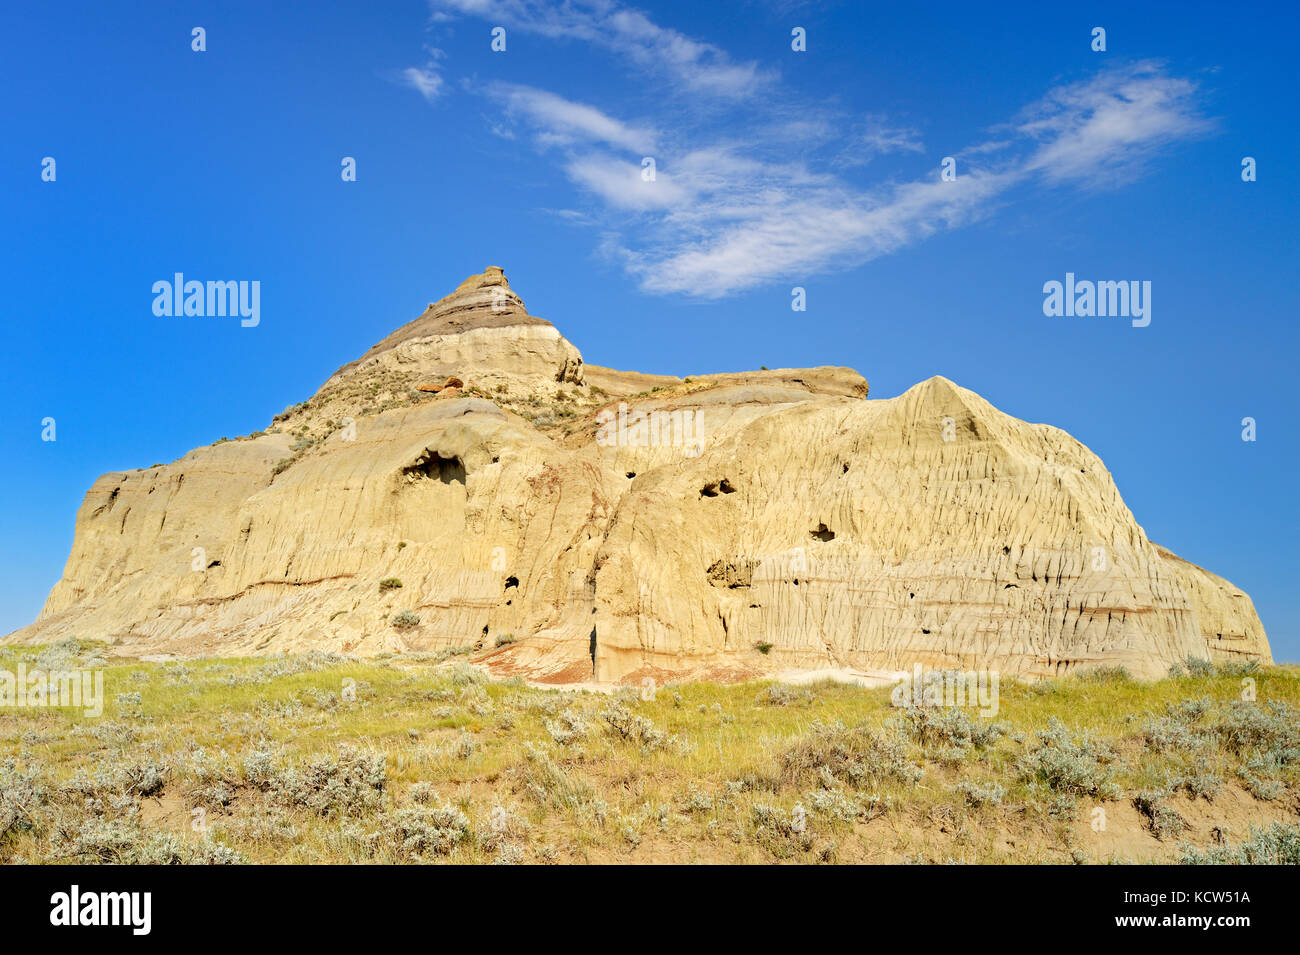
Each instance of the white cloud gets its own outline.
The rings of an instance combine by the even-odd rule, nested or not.
[[[798,281],[872,260],[941,231],[968,225],[1035,188],[1111,186],[1131,181],[1163,147],[1203,133],[1213,125],[1199,114],[1195,85],[1150,62],[1104,70],[1085,80],[1057,86],[984,140],[950,152],[959,158],[958,180],[941,182],[937,156],[921,178],[860,186],[839,175],[884,154],[924,152],[919,133],[879,115],[855,120],[825,102],[799,102],[775,88],[774,75],[732,60],[722,49],[655,24],[643,13],[613,0],[569,0],[553,5],[534,0],[430,0],[433,9],[561,41],[579,41],[623,57],[644,73],[664,77],[677,88],[674,95],[654,99],[654,123],[626,121],[599,107],[530,86],[491,84],[484,91],[503,105],[507,118],[528,124],[538,148],[555,156],[558,168],[590,201],[583,214],[600,235],[599,248],[618,259],[648,293],[719,297],[766,283]],[[641,178],[641,156],[656,158],[655,181]]]
[[[430,0],[430,9],[436,14],[462,14],[519,31],[556,39],[579,40],[627,58],[640,69],[661,75],[680,88],[723,98],[745,97],[761,89],[775,77],[772,73],[761,71],[755,62],[735,63],[715,45],[690,38],[677,31],[658,26],[640,11],[609,0],[567,0],[561,4],[542,0]]]
[[[1138,175],[1153,152],[1170,141],[1195,136],[1212,128],[1212,123],[1197,114],[1194,85],[1188,80],[1166,76],[1156,63],[1146,62],[1102,72],[1089,80],[1059,87],[1023,112],[1017,131],[1043,143],[1025,166],[1050,181],[1082,180],[1099,185],[1130,180]]]
[[[999,144],[997,151],[975,143],[968,154],[999,153],[996,163],[982,168],[964,160],[956,182],[941,182],[938,167],[923,179],[869,189],[852,188],[833,176],[815,172],[805,160],[753,161],[713,147],[690,152],[667,165],[682,199],[640,222],[638,247],[622,249],[625,265],[648,292],[717,297],[777,280],[792,281],[839,268],[855,266],[941,231],[965,225],[989,214],[998,205],[1038,185],[1051,187],[1074,182],[1094,187],[1128,182],[1159,149],[1205,131],[1209,125],[1196,111],[1193,83],[1167,76],[1154,64],[1138,64],[1055,89],[1028,110],[1014,127],[1020,139]]]
[[[691,193],[671,177],[659,173],[653,181],[643,178],[643,165],[607,156],[586,156],[574,159],[565,166],[565,172],[572,181],[614,208],[646,211],[671,209],[691,200]]]
[[[954,182],[926,181],[908,183],[875,198],[833,182],[813,183],[801,169],[782,179],[765,166],[765,180],[743,189],[730,188],[701,197],[663,222],[655,240],[625,257],[626,267],[637,276],[644,290],[656,293],[684,293],[710,299],[778,279],[794,280],[854,265],[905,246],[939,230],[967,224],[986,213],[991,199],[1007,186],[1005,175],[968,175]]]
[[[488,87],[489,95],[503,102],[510,113],[523,115],[538,129],[544,143],[555,145],[565,145],[581,140],[601,142],[612,146],[646,154],[653,151],[656,138],[655,131],[629,125],[613,118],[591,106],[569,100],[549,92],[525,86],[499,83]]]
[[[920,135],[915,129],[891,125],[882,117],[871,117],[864,123],[848,129],[841,128],[837,130],[842,149],[836,163],[840,167],[862,166],[878,156],[900,152],[924,152],[924,147]]]
[[[443,78],[431,65],[422,68],[412,67],[406,69],[401,73],[402,80],[405,84],[415,89],[429,102],[435,101],[441,93],[444,83]]]

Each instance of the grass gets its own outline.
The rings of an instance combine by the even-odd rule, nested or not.
[[[1300,838],[1300,671],[1282,666],[1253,672],[1258,702],[1241,701],[1241,676],[1212,668],[1144,685],[1119,674],[1033,686],[1003,682],[996,721],[969,711],[903,711],[890,706],[888,690],[827,683],[793,689],[776,684],[670,684],[651,695],[550,690],[488,679],[458,649],[364,661],[329,655],[158,663],[113,659],[105,669],[104,714],[96,719],[68,709],[0,708],[0,862],[342,863],[361,862],[888,862],[1257,861],[1293,857]],[[103,664],[103,647],[75,640],[52,647],[0,648],[0,667]],[[1122,849],[1090,843],[1089,813],[1105,806]],[[1241,842],[1220,838],[1229,827]]]

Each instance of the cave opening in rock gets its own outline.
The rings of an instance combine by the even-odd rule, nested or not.
[[[831,530],[823,523],[819,523],[818,527],[814,530],[810,532],[810,536],[815,539],[822,542],[829,542],[835,538],[835,532]]]
[[[457,456],[445,457],[432,450],[426,450],[414,463],[404,468],[403,472],[408,480],[436,479],[444,484],[459,483],[465,485],[467,473],[462,461]]]

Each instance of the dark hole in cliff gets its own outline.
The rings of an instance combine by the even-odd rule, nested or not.
[[[728,494],[734,493],[735,489],[726,478],[718,482],[710,482],[703,487],[700,492],[702,496],[709,497],[716,497],[719,493]]]
[[[626,472],[626,479],[634,479],[636,476],[636,472],[632,471],[628,471],[630,472]]]
[[[1004,585],[1004,589],[1018,588],[1018,585],[1013,583],[1009,583]]]
[[[914,599],[915,595],[913,592],[909,592],[909,599]]]
[[[845,464],[842,464],[842,473],[847,473],[849,470],[849,466],[847,463],[843,463]]]
[[[931,633],[932,632],[928,629],[922,628],[922,633],[927,635]]]
[[[104,511],[112,509],[120,493],[120,487],[116,487],[111,492],[106,503],[97,508],[91,516],[95,516]]]
[[[209,569],[215,567],[221,566],[221,562],[218,560],[213,560],[207,565]]]
[[[1004,555],[1009,555],[1011,548],[1008,546],[1003,546],[1002,551]]]
[[[593,626],[589,638],[589,652],[594,674],[596,663],[597,635],[596,626]]]
[[[833,540],[836,536],[834,532],[827,528],[824,523],[819,523],[818,528],[810,532],[810,536],[819,541],[826,542]]]
[[[443,457],[435,452],[427,450],[412,464],[402,469],[408,480],[436,479],[445,484],[458,483],[464,485],[466,481],[466,469],[458,457]]]
[[[505,589],[516,588],[519,586],[519,581],[517,577],[513,576],[506,577],[505,585]]]
[[[725,587],[731,589],[751,587],[753,574],[757,562],[751,559],[740,558],[736,561],[716,560],[706,571],[707,577],[711,585],[718,587]]]

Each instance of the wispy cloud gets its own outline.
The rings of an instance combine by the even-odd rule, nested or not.
[[[627,120],[602,107],[529,86],[490,83],[482,91],[502,106],[507,127],[524,124],[534,143],[588,200],[582,219],[599,232],[599,249],[617,260],[649,293],[718,297],[777,281],[799,281],[886,255],[938,232],[967,225],[1036,189],[1108,187],[1132,180],[1168,145],[1202,134],[1213,125],[1200,114],[1196,85],[1149,61],[1108,69],[1081,81],[1060,85],[961,150],[957,181],[941,181],[938,163],[920,179],[863,185],[844,177],[880,155],[924,152],[919,133],[882,115],[852,121],[824,103],[799,103],[774,86],[740,111],[717,111],[775,81],[774,75],[732,60],[720,49],[655,24],[644,14],[611,0],[573,0],[553,6],[529,0],[431,0],[435,11],[474,17],[559,40],[579,40],[610,51],[688,92],[662,99],[653,119]],[[641,164],[643,155],[656,156],[655,176],[649,180]]]
[[[1037,172],[1052,183],[1079,179],[1097,186],[1128,181],[1140,175],[1147,161],[1167,143],[1202,134],[1214,125],[1199,114],[1192,81],[1165,75],[1157,64],[1147,62],[1104,72],[1088,80],[1058,87],[1023,112],[1015,131],[1041,141],[1041,146],[1026,164],[1026,170]]]
[[[442,76],[433,65],[422,67],[411,67],[404,70],[400,74],[402,82],[418,91],[427,101],[432,102],[438,98],[442,91],[444,83]]]
[[[513,30],[554,39],[577,40],[606,50],[630,61],[640,69],[662,76],[680,88],[728,98],[742,98],[757,92],[776,77],[773,72],[760,70],[754,61],[734,63],[723,49],[654,23],[643,12],[609,0],[565,0],[559,3],[548,0],[429,0],[432,12],[440,15],[457,14],[471,16]]]
[[[598,142],[635,152],[648,153],[655,149],[656,134],[653,130],[624,123],[589,105],[572,101],[547,91],[521,85],[498,83],[488,87],[488,94],[503,103],[508,112],[524,118],[532,124],[542,145],[570,145],[576,142]]]
[[[840,141],[840,153],[834,164],[841,167],[850,167],[864,165],[877,157],[893,153],[906,152],[920,153],[925,149],[918,130],[908,127],[891,125],[883,116],[874,116],[861,123],[851,126],[837,125],[836,131]]]
[[[860,264],[941,231],[969,224],[1033,188],[1075,184],[1095,189],[1129,182],[1162,147],[1204,133],[1212,124],[1196,112],[1194,84],[1165,75],[1156,64],[1146,63],[1102,73],[1091,80],[1054,89],[1027,110],[1015,127],[1015,138],[992,153],[997,157],[981,167],[966,159],[956,181],[941,182],[938,168],[926,179],[865,189],[850,188],[834,177],[812,173],[805,162],[714,165],[712,151],[689,152],[677,164],[676,189],[687,197],[641,225],[652,241],[623,250],[625,266],[638,277],[645,291],[716,297],[780,279],[789,280]],[[975,144],[969,154],[980,157],[983,144]]]

